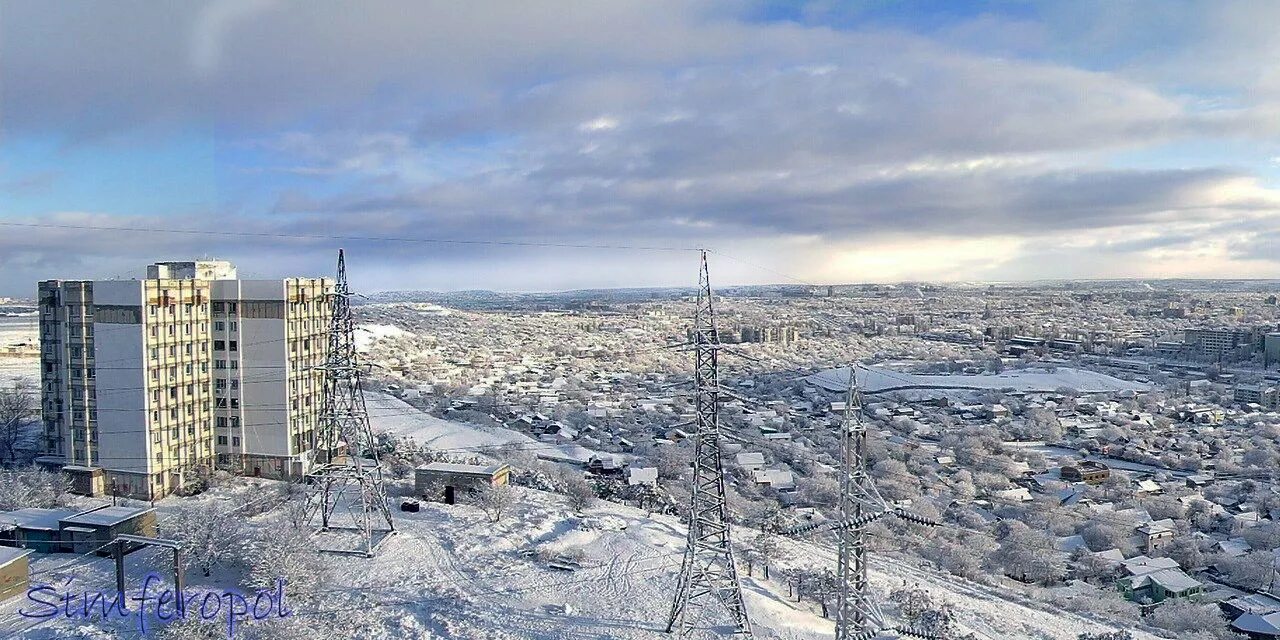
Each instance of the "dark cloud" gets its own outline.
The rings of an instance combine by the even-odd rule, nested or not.
[[[1115,154],[1207,140],[1275,140],[1278,123],[1266,92],[1226,109],[1170,88],[1163,70],[1138,52],[1124,51],[1119,32],[1089,18],[1087,34],[1048,8],[1052,19],[985,15],[928,33],[840,18],[837,5],[808,7],[797,22],[760,22],[753,2],[361,2],[228,0],[218,2],[0,3],[0,128],[10,139],[54,134],[70,145],[149,145],[179,130],[206,130],[227,153],[218,160],[230,210],[154,221],[121,210],[100,216],[52,212],[32,220],[100,220],[120,225],[242,229],[261,233],[492,239],[671,246],[718,244],[758,248],[776,269],[788,255],[763,249],[773,240],[806,238],[809,254],[913,233],[925,238],[1041,237],[1147,226],[1171,230],[1131,243],[1103,243],[1114,254],[1182,244],[1185,224],[1217,224],[1233,216],[1269,227],[1278,200],[1244,168],[1174,164],[1133,169],[1111,161]],[[44,269],[63,242],[77,242],[92,259],[80,266],[102,272],[159,258],[146,234],[106,234],[79,242],[74,231],[48,229],[0,239],[6,287]],[[384,243],[375,253],[382,272],[394,274],[397,265],[466,266],[502,281],[498,264],[538,264],[552,286],[574,280],[574,258],[513,248],[501,255],[473,248]],[[332,241],[174,236],[167,250],[232,254],[248,263],[302,269],[324,268]],[[1182,18],[1169,27],[1209,61],[1244,46],[1270,52],[1257,29],[1205,5],[1197,6],[1217,35],[1191,38]],[[56,190],[58,174],[0,183],[0,189]],[[1237,87],[1265,88],[1270,79],[1247,80],[1235,65],[1217,76]],[[1141,11],[1098,8],[1122,26],[1142,24]],[[1213,70],[1178,54],[1197,82]],[[1064,43],[1095,43],[1097,54]]]

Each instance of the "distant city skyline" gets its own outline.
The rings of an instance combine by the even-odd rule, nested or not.
[[[710,247],[715,284],[840,284],[865,282],[1147,278],[1280,278],[1280,84],[1277,4],[1261,2],[686,2],[528,3],[375,2],[352,6],[265,0],[231,0],[185,3],[45,3],[17,0],[0,4],[0,296],[31,298],[40,279],[141,277],[148,262],[213,256],[235,262],[249,279],[330,274],[337,246],[348,249],[354,286],[366,291],[437,290],[557,291],[584,288],[690,286],[696,281],[696,247]],[[482,240],[502,244],[432,243],[413,239]]]

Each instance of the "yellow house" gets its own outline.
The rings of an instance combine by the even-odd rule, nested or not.
[[[31,550],[0,546],[0,601],[22,594],[27,590],[29,583],[29,566],[28,557]]]

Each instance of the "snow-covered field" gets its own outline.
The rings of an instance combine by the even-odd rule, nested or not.
[[[1011,388],[1023,392],[1049,392],[1065,387],[1088,393],[1097,392],[1115,392],[1125,390],[1144,390],[1150,388],[1147,384],[1127,381],[1097,372],[1060,366],[1054,371],[1033,368],[1012,370],[994,374],[972,375],[930,375],[906,373],[875,367],[857,366],[857,381],[862,391],[871,393],[895,389],[980,390]],[[811,383],[831,391],[844,391],[848,387],[849,371],[848,366],[822,371],[805,378]]]
[[[576,444],[561,444],[541,443],[525,434],[501,427],[490,427],[441,419],[430,415],[393,396],[376,393],[367,393],[366,400],[372,427],[377,432],[384,432],[410,439],[421,445],[435,449],[461,453],[478,452],[483,448],[512,444],[544,458],[561,461],[585,463],[595,452]]]
[[[421,513],[396,513],[398,533],[387,540],[376,557],[325,556],[335,569],[331,590],[362,594],[369,610],[380,612],[386,628],[370,638],[527,640],[669,638],[663,631],[684,546],[684,529],[675,519],[605,502],[578,516],[570,512],[561,496],[520,488],[518,504],[500,523],[492,523],[479,509],[465,505],[424,504]],[[873,568],[872,581],[878,590],[914,585],[953,605],[963,626],[981,638],[1036,638],[1072,640],[1081,632],[1106,628],[1076,615],[1025,606],[987,588],[902,565],[879,561]],[[832,637],[832,623],[818,615],[812,603],[795,604],[781,584],[743,575],[746,602],[758,639],[816,640]],[[64,569],[71,556],[41,556],[32,564],[41,581],[57,584],[59,589],[109,590],[113,587],[111,559],[98,558]],[[0,605],[0,637],[48,640],[67,637],[67,630],[87,623],[62,620],[35,624],[15,614],[24,600],[21,596]],[[164,571],[165,554],[145,551],[129,557],[129,586],[135,590],[147,570]],[[801,541],[783,545],[790,562],[834,563],[830,550]],[[234,569],[226,568],[207,578],[189,572],[192,589],[235,587]],[[546,558],[558,554],[576,554],[582,567],[572,572],[548,568]],[[252,519],[252,527],[287,526],[271,513]],[[114,625],[122,638],[140,638],[131,619]],[[161,517],[178,503],[175,498],[160,502]],[[737,536],[745,540],[757,532],[742,529]],[[1140,632],[1135,637],[1146,640],[1154,637]],[[218,499],[207,495],[195,500]]]

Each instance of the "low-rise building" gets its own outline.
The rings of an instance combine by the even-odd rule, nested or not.
[[[427,499],[442,501],[448,504],[454,504],[465,492],[487,486],[496,486],[508,484],[511,470],[510,466],[503,464],[488,466],[434,462],[415,469],[415,489],[417,494]]]
[[[1062,480],[1069,482],[1082,482],[1092,485],[1102,484],[1110,477],[1110,470],[1104,463],[1088,460],[1084,460],[1073,466],[1062,466],[1061,475]]]
[[[0,547],[0,602],[23,593],[27,591],[30,577],[29,558],[30,550],[7,547]]]

